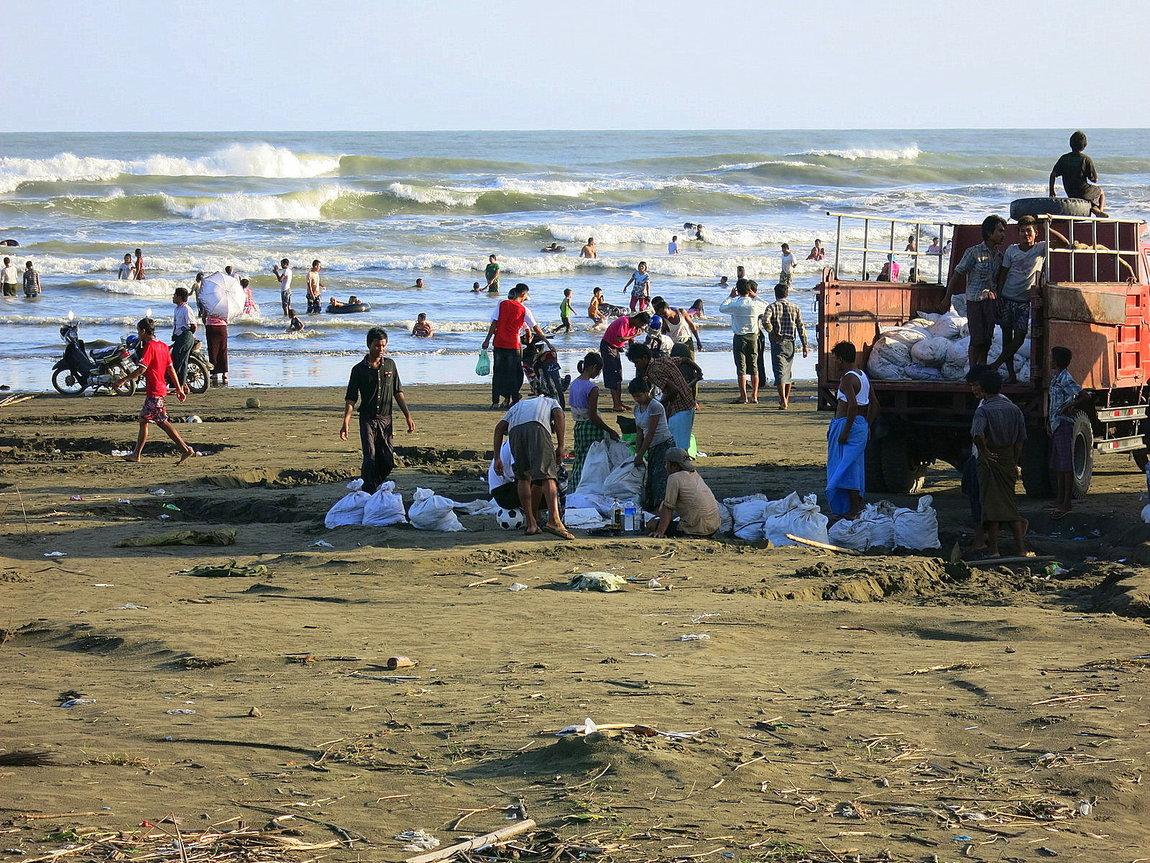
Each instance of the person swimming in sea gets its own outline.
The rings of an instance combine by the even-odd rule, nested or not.
[[[687,310],[687,314],[696,320],[705,318],[704,306],[704,302],[701,298],[697,298]]]
[[[471,289],[471,293],[480,293],[482,289],[480,284],[478,281],[474,281]]]
[[[565,247],[561,246],[554,242],[552,242],[549,246],[542,248],[540,251],[544,253],[560,253],[565,251]]]
[[[300,332],[304,329],[304,325],[293,308],[289,308],[288,312],[289,318],[289,322],[285,332],[289,334]]]
[[[416,278],[415,283],[411,288],[418,289],[422,289],[426,287],[423,278],[419,277],[421,278]]]
[[[413,326],[411,334],[413,337],[428,338],[434,336],[434,328],[431,322],[427,320],[427,313],[418,313],[416,321]]]

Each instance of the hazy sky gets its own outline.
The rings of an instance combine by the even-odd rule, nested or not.
[[[701,128],[1150,127],[1150,57],[1145,0],[898,2],[862,0],[755,0],[582,0],[561,4],[539,0],[319,0],[315,2],[256,0],[2,0],[0,94],[5,131],[158,130],[683,129]]]

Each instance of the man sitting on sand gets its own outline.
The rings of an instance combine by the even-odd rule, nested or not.
[[[1019,472],[1019,462],[1027,435],[1025,418],[1021,410],[1001,392],[1002,381],[996,371],[988,369],[976,383],[976,395],[982,399],[975,411],[970,434],[978,453],[978,477],[981,515],[985,531],[987,556],[995,557],[999,555],[998,542],[1000,525],[1007,522],[1011,527],[1019,556],[1034,556],[1026,548],[1025,537],[1029,524],[1018,510],[1015,488]]]
[[[525,518],[527,535],[538,535],[542,530],[565,539],[575,539],[562,521],[559,509],[558,472],[563,456],[565,421],[564,413],[555,399],[540,395],[522,399],[514,404],[496,425],[493,438],[493,452],[501,454],[505,436],[509,437],[510,447],[514,460],[514,474],[517,482],[520,506]],[[547,504],[549,517],[547,526],[540,529],[535,509],[533,484],[539,484]],[[496,474],[503,474],[502,455],[496,455],[493,466]],[[557,441],[553,446],[551,434],[554,429]]]
[[[142,318],[137,325],[137,333],[143,349],[137,367],[117,383],[123,383],[143,376],[145,381],[145,400],[139,416],[139,430],[137,443],[133,453],[124,460],[139,464],[148,436],[148,424],[154,421],[177,446],[181,454],[179,465],[196,454],[186,443],[172,425],[164,404],[170,382],[178,400],[182,403],[186,397],[186,391],[180,382],[173,367],[169,347],[155,338],[155,322],[150,318]]]
[[[652,536],[658,538],[670,536],[695,537],[710,537],[719,530],[721,521],[718,504],[712,492],[696,471],[694,461],[683,448],[671,447],[664,455],[667,473],[665,492],[657,513],[658,519],[647,524]]]

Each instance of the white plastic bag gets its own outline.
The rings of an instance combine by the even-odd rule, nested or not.
[[[594,507],[582,508],[574,508],[568,505],[563,515],[564,524],[571,529],[591,530],[606,526],[609,522]]]
[[[932,495],[924,495],[919,499],[916,509],[900,508],[894,512],[894,540],[897,547],[916,549],[939,548],[941,544],[938,535],[937,514],[932,505]]]
[[[636,467],[633,459],[613,469],[604,482],[603,491],[605,495],[624,501],[631,499],[638,500],[641,494],[644,475],[644,471],[640,468]]]
[[[597,441],[591,445],[586,456],[576,491],[587,494],[611,494],[607,490],[607,481],[612,472],[627,462],[633,462],[633,455],[627,445],[616,441]]]
[[[382,484],[369,498],[364,504],[362,524],[366,526],[387,526],[407,522],[402,495],[395,492],[395,482],[389,481]]]
[[[408,516],[413,527],[423,530],[446,531],[461,531],[465,529],[454,512],[454,501],[437,495],[429,489],[417,488],[413,496],[413,500]]]
[[[881,335],[882,340],[892,343],[897,343],[909,347],[915,343],[924,339],[929,335],[928,329],[921,325],[909,324],[883,331]],[[928,328],[931,322],[924,322]]]
[[[340,526],[363,525],[365,503],[371,498],[366,492],[356,490],[349,493],[338,500],[330,509],[325,517],[325,528],[330,529]]]
[[[791,545],[796,543],[787,538],[787,533],[803,538],[824,543],[828,543],[828,518],[820,511],[816,495],[812,494],[803,498],[801,503],[788,511],[768,518],[766,524],[766,538],[775,546]]]
[[[863,550],[875,547],[894,548],[894,532],[893,507],[884,501],[877,504],[868,504],[855,521],[840,520],[830,527],[828,534],[831,543],[840,546],[857,550]]]

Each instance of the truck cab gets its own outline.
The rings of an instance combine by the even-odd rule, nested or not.
[[[1049,443],[1046,390],[1050,375],[1050,348],[1065,345],[1074,353],[1070,371],[1078,383],[1093,393],[1091,407],[1074,418],[1074,472],[1076,495],[1088,491],[1096,454],[1131,453],[1141,468],[1147,463],[1150,357],[1150,244],[1145,222],[1120,219],[1039,215],[1039,241],[1049,240],[1053,230],[1073,241],[1073,249],[1049,249],[1040,278],[1030,328],[1029,378],[1002,388],[1027,416],[1028,438],[1021,463],[1024,486],[1029,497],[1050,497],[1054,488],[1048,465]],[[837,221],[834,264],[825,267],[817,289],[819,409],[832,410],[841,370],[830,349],[841,340],[853,343],[868,366],[874,346],[883,333],[904,326],[923,313],[941,314],[947,284],[966,249],[982,241],[980,225],[911,221],[870,214],[827,213]],[[963,376],[942,380],[886,379],[871,378],[883,408],[872,432],[866,459],[868,490],[916,494],[923,486],[927,468],[939,459],[960,468],[971,452],[970,425],[976,402]],[[927,252],[902,250],[901,238],[909,233],[952,241],[949,259]],[[913,273],[914,281],[876,281],[889,257]],[[1006,245],[1018,242],[1018,226],[1009,224]]]

